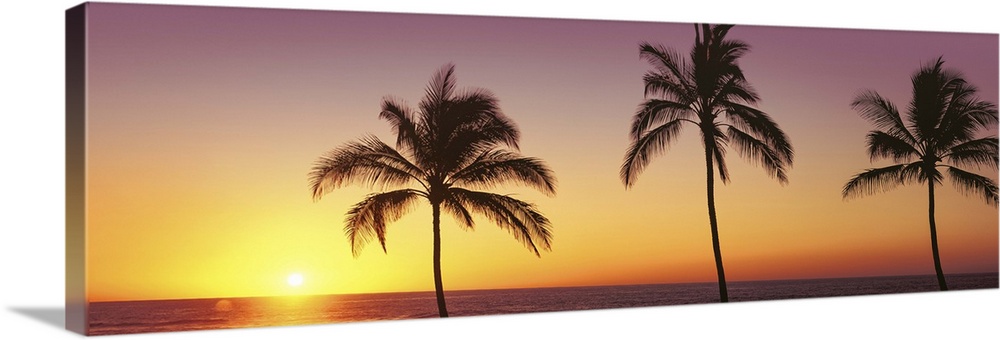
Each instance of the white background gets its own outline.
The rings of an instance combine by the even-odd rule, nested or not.
[[[244,339],[383,338],[402,337],[454,339],[473,338],[499,339],[504,338],[714,338],[731,337],[772,338],[990,338],[998,334],[997,322],[1000,318],[1000,289],[975,291],[838,298],[648,308],[392,322],[385,322],[135,335],[127,338],[172,339],[209,339],[229,336]],[[0,270],[0,339],[64,339],[78,336],[63,330],[60,316],[64,297],[64,11],[78,1],[8,1],[0,12],[0,187],[0,249],[3,266]],[[579,2],[566,9],[543,1],[515,0],[486,5],[463,1],[280,1],[266,0],[210,1],[161,1],[155,3],[460,14],[778,25],[785,26],[838,27],[1000,33],[997,8],[976,7],[981,1],[910,1],[898,9],[890,2],[847,0],[814,3],[806,1],[685,1],[657,1],[649,4],[631,0]]]

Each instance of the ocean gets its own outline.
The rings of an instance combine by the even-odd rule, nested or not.
[[[401,293],[387,293],[299,296],[107,302],[93,302],[89,303],[90,335],[96,335],[312,324],[438,317],[434,292],[406,292]],[[464,316],[675,305],[718,302],[718,285],[714,282],[704,283],[660,284],[615,286],[445,291],[447,306],[450,316]],[[729,295],[731,302],[938,291],[937,281],[934,276],[879,277],[728,282]],[[949,289],[998,289],[998,273],[947,275]]]

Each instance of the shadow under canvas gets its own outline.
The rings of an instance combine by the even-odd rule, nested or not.
[[[65,309],[62,307],[9,307],[10,310],[17,313],[37,320],[49,325],[62,329],[65,327]]]

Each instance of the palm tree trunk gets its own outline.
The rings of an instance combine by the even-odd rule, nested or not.
[[[712,237],[713,247],[717,271],[721,302],[728,302],[728,294],[725,277],[719,239],[718,228],[714,199],[714,181],[712,151],[708,146],[711,141],[706,140],[706,158],[707,180],[707,201]]]
[[[442,281],[440,257],[441,257],[440,215],[440,205],[435,203],[436,204],[432,204],[433,218],[433,266],[436,296],[439,312],[439,316],[443,318],[449,316],[446,308]]]
[[[934,214],[935,209],[934,188],[933,180],[928,180],[929,202],[929,216],[930,232],[932,251],[936,274],[939,285],[941,291],[947,291],[948,289],[940,262],[936,230],[936,226]]]
[[[440,259],[441,251],[440,222],[440,205],[435,203],[436,204],[432,204],[433,218],[433,266],[436,296],[439,312],[439,316],[443,318],[449,316],[446,308],[442,280]]]

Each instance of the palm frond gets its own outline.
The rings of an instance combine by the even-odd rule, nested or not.
[[[691,52],[693,80],[700,98],[716,98],[722,86],[731,81],[739,81],[744,79],[743,73],[736,61],[750,49],[748,45],[738,40],[726,39],[725,35],[732,26],[724,25],[716,26],[702,25],[704,39],[697,42]]]
[[[438,113],[442,103],[447,102],[451,97],[454,91],[456,85],[455,72],[455,68],[454,64],[448,63],[440,68],[432,77],[431,81],[425,89],[425,95],[419,104],[423,115],[422,119],[430,125],[433,125],[431,118]]]
[[[778,125],[769,115],[762,111],[746,105],[730,102],[725,104],[728,121],[741,131],[761,141],[778,156],[786,166],[790,167],[794,159],[794,150],[786,134],[782,131]]]
[[[450,195],[463,206],[470,210],[481,214],[492,220],[499,227],[511,233],[515,238],[531,251],[540,256],[539,248],[546,250],[551,250],[552,233],[550,221],[540,213],[535,205],[504,195],[474,191],[454,187],[449,189]]]
[[[969,86],[962,86],[954,91],[966,93],[962,95],[952,94],[952,98],[948,105],[939,125],[934,140],[936,148],[944,150],[954,145],[973,139],[981,129],[995,129],[997,121],[997,114],[995,106],[991,103],[980,101],[973,97],[975,89]]]
[[[976,125],[977,128],[986,129],[995,129],[998,124],[998,110],[996,105],[992,103],[976,99],[965,108],[965,114],[969,116]]]
[[[867,151],[872,162],[881,159],[891,159],[897,162],[911,161],[922,156],[918,150],[914,146],[898,137],[882,131],[872,131],[866,136]]]
[[[729,30],[735,26],[732,24],[722,24],[711,26],[703,24],[706,27],[711,27],[711,33],[715,40],[721,40],[725,37]]]
[[[466,230],[474,230],[475,224],[473,217],[469,211],[463,206],[461,202],[457,200],[451,195],[447,195],[443,201],[441,206],[445,212],[450,214],[459,222],[459,226]]]
[[[476,157],[486,151],[498,148],[510,148],[514,150],[518,149],[519,132],[515,124],[508,118],[497,111],[476,120],[456,123],[450,130],[437,131],[439,141],[437,161],[442,173],[451,173],[466,165],[470,159]]]
[[[918,181],[920,165],[919,163],[910,163],[908,164],[898,164],[881,168],[875,168],[867,169],[851,178],[842,190],[842,196],[846,199],[859,197],[888,191],[893,189],[902,184],[912,183]]]
[[[984,166],[988,168],[996,170],[998,166],[1000,147],[998,147],[998,137],[988,137],[986,138],[974,139],[951,147],[948,153],[943,156],[956,165],[977,167]]]
[[[921,67],[911,78],[912,86],[912,97],[908,108],[909,114],[907,118],[914,135],[919,139],[925,141],[934,140],[940,134],[939,126],[945,116],[950,99],[955,93],[954,91],[965,83],[960,74],[943,68],[944,61],[940,58]]]
[[[620,170],[620,177],[627,188],[632,187],[640,174],[650,162],[652,157],[665,152],[670,142],[677,138],[681,126],[682,120],[674,120],[663,124],[651,130],[632,142],[627,152],[622,166]]]
[[[728,144],[728,137],[716,128],[715,145],[712,149],[712,155],[714,159],[715,166],[720,177],[721,182],[725,184],[729,183],[730,177],[727,164],[725,160],[725,156]]]
[[[782,184],[788,184],[788,179],[785,168],[787,164],[786,159],[782,157],[764,142],[734,127],[728,127],[727,132],[729,139],[736,147],[741,156],[750,160],[752,164],[762,166],[770,177],[777,179]]]
[[[427,131],[428,146],[425,151],[428,155],[429,163],[428,168],[432,168],[434,173],[445,174],[453,172],[460,168],[473,158],[485,151],[499,147],[506,147],[517,150],[520,133],[514,123],[500,111],[496,97],[485,89],[470,89],[460,92],[453,91],[452,97],[435,108],[436,113],[428,118]]]
[[[476,188],[494,188],[499,185],[508,182],[520,183],[534,188],[548,195],[554,195],[556,182],[554,175],[550,169],[538,158],[526,157],[504,150],[492,150],[484,153],[469,165],[450,176],[453,185],[468,186]]]
[[[759,100],[759,96],[750,84],[743,78],[741,73],[737,74],[729,74],[719,78],[720,83],[713,99],[716,102],[724,106],[727,103],[739,103],[756,104]]]
[[[997,183],[990,178],[962,170],[956,167],[948,166],[948,174],[956,188],[960,190],[963,194],[970,195],[976,195],[983,199],[989,204],[994,206],[998,206],[998,188]]]
[[[662,73],[650,71],[643,76],[644,90],[644,97],[650,97],[657,96],[666,99],[682,102],[689,102],[693,100],[692,95],[682,82]]]
[[[716,25],[711,27],[711,36],[712,34],[711,44],[716,52],[711,57],[720,64],[731,65],[736,65],[736,60],[742,57],[749,51],[750,46],[742,40],[728,38],[726,34],[735,26],[730,24],[724,24],[722,25]]]
[[[383,100],[382,107],[379,117],[389,122],[392,127],[394,133],[397,137],[396,144],[397,149],[413,154],[417,164],[420,164],[423,157],[418,152],[424,148],[419,127],[414,120],[414,114],[405,104],[394,98],[387,98]]]
[[[725,65],[736,65],[736,60],[743,57],[749,51],[750,47],[748,44],[742,41],[733,39],[726,39],[720,38],[721,41],[715,49],[722,52],[717,58],[717,63]]]
[[[935,167],[927,167],[926,165],[922,165],[918,166],[914,165],[911,166],[910,173],[915,174],[915,177],[919,183],[925,183],[932,180],[935,184],[941,184],[944,178],[943,174]]]
[[[354,183],[377,187],[399,186],[414,181],[420,182],[423,175],[422,170],[414,165],[394,149],[373,136],[368,136],[354,142],[350,142],[327,153],[316,161],[309,174],[309,183],[314,200],[319,200],[325,193],[350,183]]]
[[[359,256],[362,248],[373,239],[377,239],[386,253],[385,243],[386,225],[397,220],[411,209],[417,198],[427,194],[410,188],[388,192],[371,194],[356,204],[348,211],[345,221],[344,231],[351,245],[352,252],[355,257]]]
[[[889,135],[894,136],[911,144],[916,144],[917,141],[904,124],[899,112],[895,105],[874,91],[867,90],[857,95],[851,104],[852,108],[858,111],[861,116],[873,124],[879,130],[886,131]]]
[[[678,119],[689,119],[694,114],[689,105],[669,100],[654,99],[650,99],[645,101],[641,104],[633,118],[630,134],[633,141],[638,139],[649,129],[654,126]]]
[[[646,61],[660,72],[654,73],[647,73],[647,75],[659,73],[659,78],[645,78],[653,82],[646,81],[646,95],[669,92],[685,95],[681,97],[691,97],[687,94],[693,93],[693,84],[689,80],[687,76],[689,72],[688,67],[685,63],[683,57],[675,51],[661,45],[655,46],[643,41],[640,45],[640,58]]]

